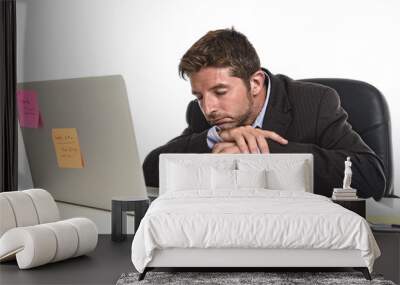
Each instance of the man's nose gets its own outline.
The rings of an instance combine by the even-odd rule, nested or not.
[[[213,96],[208,95],[204,95],[203,98],[203,111],[207,116],[211,114],[217,110],[218,102],[217,102],[218,100]]]

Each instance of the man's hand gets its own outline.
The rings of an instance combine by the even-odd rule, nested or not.
[[[241,153],[239,147],[233,142],[221,142],[215,144],[212,150],[212,153],[225,153],[236,154]]]
[[[222,130],[218,135],[223,139],[224,143],[233,143],[239,149],[240,153],[269,153],[269,149],[267,139],[271,139],[281,144],[287,144],[288,141],[276,133],[271,131],[254,128],[251,126],[240,126],[242,127],[231,128],[233,129]],[[232,151],[234,150],[234,145],[222,145],[216,150],[223,150],[227,148]],[[230,153],[236,153],[235,151]]]

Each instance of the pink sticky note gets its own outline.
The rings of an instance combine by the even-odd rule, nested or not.
[[[37,95],[35,91],[29,90],[17,90],[17,102],[19,118],[20,126],[26,128],[38,128],[43,126],[43,122],[40,114],[39,107],[37,99]]]

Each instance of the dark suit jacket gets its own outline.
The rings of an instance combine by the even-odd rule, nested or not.
[[[271,83],[270,97],[263,123],[263,129],[274,131],[289,141],[288,145],[281,145],[268,139],[270,153],[312,153],[314,157],[314,193],[327,196],[331,196],[333,188],[342,186],[344,171],[344,162],[347,156],[351,156],[353,173],[352,182],[352,187],[358,189],[358,195],[362,197],[373,197],[378,200],[383,195],[385,188],[385,179],[382,162],[375,154],[362,140],[347,121],[347,114],[341,106],[339,97],[335,90],[322,85],[297,81],[283,75],[274,75],[265,69],[269,76]],[[146,158],[143,165],[146,186],[158,187],[158,173],[159,153],[207,153],[211,152],[207,145],[207,133],[210,126],[205,119],[195,99],[189,104],[186,116],[188,126],[183,133],[166,144],[152,151]]]

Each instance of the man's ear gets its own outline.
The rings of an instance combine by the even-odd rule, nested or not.
[[[257,70],[250,78],[250,89],[251,95],[255,97],[257,95],[258,95],[264,86],[265,79],[265,75],[263,71],[261,70]]]

